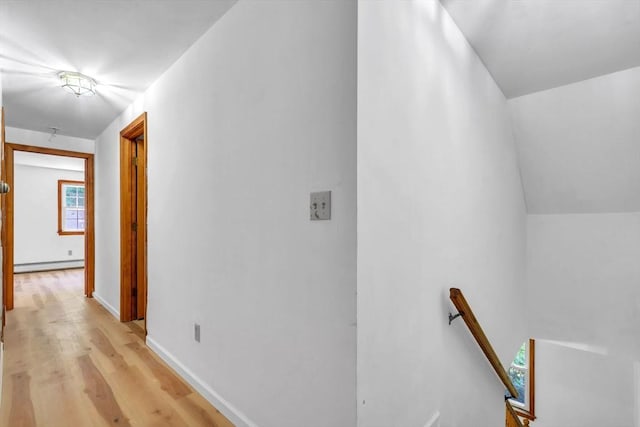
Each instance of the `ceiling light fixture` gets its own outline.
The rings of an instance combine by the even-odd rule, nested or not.
[[[92,78],[77,72],[63,71],[57,74],[61,82],[61,87],[67,91],[77,96],[75,97],[86,96],[90,96],[95,95],[96,91],[95,89],[96,85],[96,81]]]

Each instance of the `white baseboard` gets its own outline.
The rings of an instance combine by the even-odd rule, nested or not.
[[[108,311],[119,321],[120,319],[120,315],[119,310],[118,310],[107,302],[107,301],[94,291],[93,294],[93,298],[99,303]]]
[[[83,258],[78,260],[59,261],[41,262],[32,263],[14,264],[14,273],[24,273],[29,272],[48,271],[65,269],[76,268],[84,268],[84,262]]]
[[[161,358],[170,366],[186,381],[193,387],[237,427],[259,427],[256,423],[250,420],[247,416],[232,405],[192,372],[152,338],[151,336],[147,335],[146,340],[147,345]]]

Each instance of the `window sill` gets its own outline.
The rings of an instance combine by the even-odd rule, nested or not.
[[[58,235],[62,236],[65,235],[83,235],[86,233],[83,231],[60,231],[59,229],[58,234]]]

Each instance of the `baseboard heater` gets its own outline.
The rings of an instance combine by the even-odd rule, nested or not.
[[[78,259],[76,260],[54,261],[14,264],[14,273],[21,273],[43,271],[58,270],[76,268],[84,268],[84,259]]]

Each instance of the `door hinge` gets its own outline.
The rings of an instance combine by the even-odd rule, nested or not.
[[[137,167],[138,165],[138,159],[137,157],[133,157],[132,160],[132,165]]]
[[[135,231],[133,232],[137,231],[137,223],[132,223],[132,231]]]

